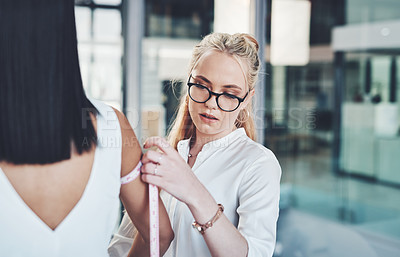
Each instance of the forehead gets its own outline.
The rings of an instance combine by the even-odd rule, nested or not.
[[[239,86],[244,89],[246,84],[243,70],[238,61],[233,57],[225,53],[218,52],[214,51],[209,51],[202,56],[194,69],[192,73],[194,76],[201,75],[205,77],[209,80],[216,85],[225,85],[234,84]]]

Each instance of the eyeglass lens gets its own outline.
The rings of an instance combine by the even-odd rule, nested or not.
[[[190,86],[189,94],[191,98],[195,101],[200,103],[204,103],[205,102],[211,98],[211,92],[205,87],[198,85],[194,85]],[[232,111],[236,109],[239,105],[240,103],[239,99],[235,98],[236,97],[231,97],[228,95],[224,94],[217,97],[217,104],[222,110],[227,111]]]

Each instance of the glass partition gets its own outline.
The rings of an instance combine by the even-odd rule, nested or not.
[[[312,1],[310,32],[310,62],[303,66],[274,66],[269,64],[269,55],[267,50],[267,83],[265,145],[275,152],[282,166],[281,209],[278,227],[278,240],[275,256],[398,256],[400,252],[400,151],[400,106],[399,63],[400,47],[388,48],[360,49],[338,53],[333,50],[331,33],[334,26],[365,23],[371,25],[384,20],[399,21],[400,2],[391,0],[380,1],[374,0],[351,0],[345,1]],[[379,34],[400,37],[399,30],[382,30]],[[371,44],[378,39],[370,37],[362,42]],[[342,14],[345,18],[344,24],[339,24]],[[335,162],[339,162],[339,168],[335,169]],[[339,155],[334,154],[337,146]],[[340,119],[334,119],[339,112]],[[340,128],[336,134],[335,127]]]
[[[400,163],[396,157],[400,155],[399,112],[400,105],[397,100],[399,93],[398,81],[399,65],[397,52],[379,54],[372,52],[350,53],[346,54],[346,86],[342,108],[341,149],[341,172],[346,177],[348,190],[344,196],[347,200],[344,219],[349,222],[354,223],[361,227],[400,238],[400,230],[397,229],[400,224],[400,208],[398,200],[400,183]]]

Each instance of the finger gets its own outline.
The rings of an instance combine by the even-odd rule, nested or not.
[[[167,153],[165,154],[171,153],[175,150],[173,148],[164,138],[160,137],[150,137],[145,141],[144,148],[146,149],[154,146],[159,148],[162,152]]]
[[[162,164],[161,163],[164,158],[163,153],[157,151],[149,150],[143,155],[142,159],[142,163],[146,163],[151,162]]]
[[[159,166],[151,162],[150,162],[146,164],[144,164],[141,168],[142,175],[143,174],[148,174],[155,175],[155,171],[157,167],[157,174],[159,171]]]
[[[141,177],[142,181],[146,183],[150,184],[163,188],[163,179],[161,177],[149,174],[142,174]]]

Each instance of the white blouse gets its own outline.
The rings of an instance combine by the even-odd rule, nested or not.
[[[270,150],[248,138],[243,128],[239,128],[223,138],[205,144],[198,155],[192,170],[218,203],[224,204],[224,214],[247,240],[249,248],[247,257],[265,257],[273,255],[276,236],[276,226],[279,210],[281,168],[275,156]],[[198,257],[211,256],[205,241],[200,233],[192,227],[193,217],[187,205],[179,201],[167,193],[162,191],[161,197],[168,213],[175,236],[168,250],[164,256],[170,257],[174,256],[181,257]],[[112,256],[124,256],[128,254],[131,242],[130,233],[126,233],[128,227],[132,226],[126,214],[119,230],[112,241],[109,250]],[[189,150],[189,140],[183,140],[178,143],[178,151],[184,160],[187,161]]]
[[[15,190],[0,168],[0,256],[15,257],[25,256],[40,257],[72,257],[89,256],[104,257],[108,256],[107,247],[118,219],[121,169],[121,131],[117,116],[113,109],[100,101],[91,99],[91,101],[99,112],[97,116],[97,132],[98,144],[95,151],[95,155],[89,180],[81,198],[62,222],[53,230],[46,225],[25,203]]]

